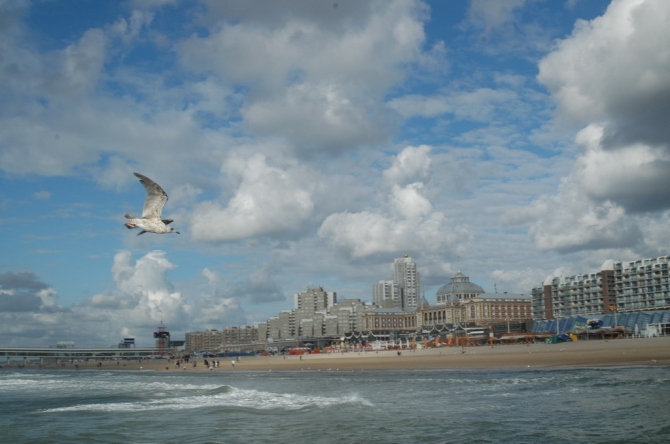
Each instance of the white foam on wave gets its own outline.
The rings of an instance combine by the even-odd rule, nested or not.
[[[1,378],[3,390],[28,392],[33,391],[43,392],[52,391],[76,393],[81,390],[87,391],[123,393],[131,392],[136,394],[145,392],[149,394],[158,391],[172,392],[177,391],[188,391],[192,390],[199,391],[217,389],[220,385],[213,384],[186,384],[181,382],[168,383],[170,382],[133,380],[109,378],[103,379],[104,374],[100,374],[94,379],[67,378],[50,375],[16,375],[20,377]]]
[[[24,378],[2,378],[2,389],[8,391],[13,391],[30,392],[31,390],[42,391],[46,389],[68,386],[68,381],[64,379],[57,379],[33,377]]]
[[[231,387],[226,393],[219,393],[207,395],[185,396],[162,399],[155,399],[148,401],[119,402],[103,404],[81,404],[68,407],[41,410],[35,413],[82,412],[130,412],[152,410],[178,410],[217,407],[232,407],[265,410],[298,410],[308,408],[320,408],[339,405],[357,405],[371,407],[371,403],[356,394],[352,394],[336,397],[313,396],[300,394],[282,394],[252,390],[235,389]]]

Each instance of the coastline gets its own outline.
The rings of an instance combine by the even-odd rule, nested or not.
[[[235,368],[231,365],[232,357],[213,358],[220,360],[220,366],[211,370],[205,367],[203,358],[199,358],[195,368],[190,364],[181,364],[178,370],[174,363],[166,360],[124,361],[103,361],[99,367],[97,362],[79,362],[79,370],[111,370],[158,371],[186,373],[196,372],[267,371],[294,371],[298,370],[327,371],[404,370],[449,369],[500,369],[582,367],[601,367],[651,365],[670,366],[670,336],[666,337],[599,340],[587,340],[554,344],[541,343],[467,347],[446,347],[417,350],[402,350],[399,356],[396,350],[373,352],[352,352],[308,355],[298,356],[262,356],[235,358]],[[64,366],[42,365],[41,369],[58,370],[75,370],[75,365],[69,363]],[[31,365],[26,369],[39,369],[39,366]]]

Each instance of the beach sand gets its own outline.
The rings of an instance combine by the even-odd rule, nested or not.
[[[192,364],[182,363],[179,369],[175,368],[175,363],[167,360],[130,361],[110,362],[103,361],[100,368],[95,362],[78,363],[81,370],[147,370],[189,373],[207,371],[218,372],[241,371],[291,371],[300,370],[323,371],[406,370],[433,369],[492,369],[517,368],[600,367],[642,365],[670,365],[670,337],[647,338],[599,340],[588,340],[554,344],[524,344],[466,347],[445,347],[412,351],[403,349],[400,356],[394,351],[351,352],[327,354],[315,354],[299,356],[262,356],[235,358],[235,368],[231,365],[232,358],[214,358],[220,360],[220,366],[211,370],[205,367],[203,358],[197,359],[197,367],[193,368]],[[46,365],[42,368],[63,369],[74,369],[74,364],[68,364],[64,367]]]

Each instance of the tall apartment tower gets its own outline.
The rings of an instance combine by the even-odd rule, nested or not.
[[[294,323],[296,331],[294,333],[298,336],[322,336],[322,318],[328,310],[337,303],[337,296],[335,292],[327,292],[321,287],[309,288],[305,291],[298,293],[294,295]],[[318,327],[314,326],[318,323]]]
[[[315,288],[308,288],[307,290],[300,293],[294,294],[294,306],[296,310],[304,310],[307,312],[325,311],[337,303],[337,296],[336,292],[327,292],[321,287],[317,287]]]
[[[395,258],[393,266],[393,283],[397,284],[400,289],[402,304],[401,308],[416,308],[420,299],[420,274],[417,270],[417,265],[412,258],[406,254],[401,258]]]
[[[404,306],[401,292],[399,285],[390,280],[383,280],[373,285],[373,303],[379,307],[384,308],[400,308]]]

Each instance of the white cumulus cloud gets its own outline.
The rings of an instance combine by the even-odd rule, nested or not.
[[[571,36],[558,42],[555,49],[539,62],[538,80],[549,88],[558,107],[559,118],[585,127],[575,137],[575,143],[581,150],[569,175],[564,178],[556,196],[541,196],[523,213],[534,218],[530,233],[539,249],[569,250],[637,247],[645,243],[642,227],[651,222],[637,215],[647,213],[659,214],[670,209],[670,197],[667,192],[670,181],[670,127],[667,123],[670,116],[670,43],[670,3],[660,0],[613,0],[603,15],[590,21],[578,20]]]
[[[319,236],[326,239],[336,247],[355,257],[365,257],[382,253],[387,254],[403,251],[420,251],[424,254],[443,250],[462,247],[462,242],[468,239],[467,231],[453,223],[441,211],[435,211],[431,203],[425,194],[425,184],[421,182],[413,182],[403,186],[396,183],[392,184],[381,207],[377,211],[342,212],[329,215],[318,230]],[[395,159],[391,167],[384,172],[384,176],[390,181],[404,182],[419,177],[429,177],[429,169],[431,162],[429,155],[430,146],[406,147]]]
[[[241,176],[241,182],[234,195],[225,207],[214,201],[203,203],[196,207],[191,216],[192,236],[198,240],[225,241],[295,231],[312,215],[314,204],[306,182],[305,174],[297,167],[290,167],[286,169],[268,165],[266,157],[260,153],[249,158],[234,157],[229,160],[224,168],[225,173]]]

